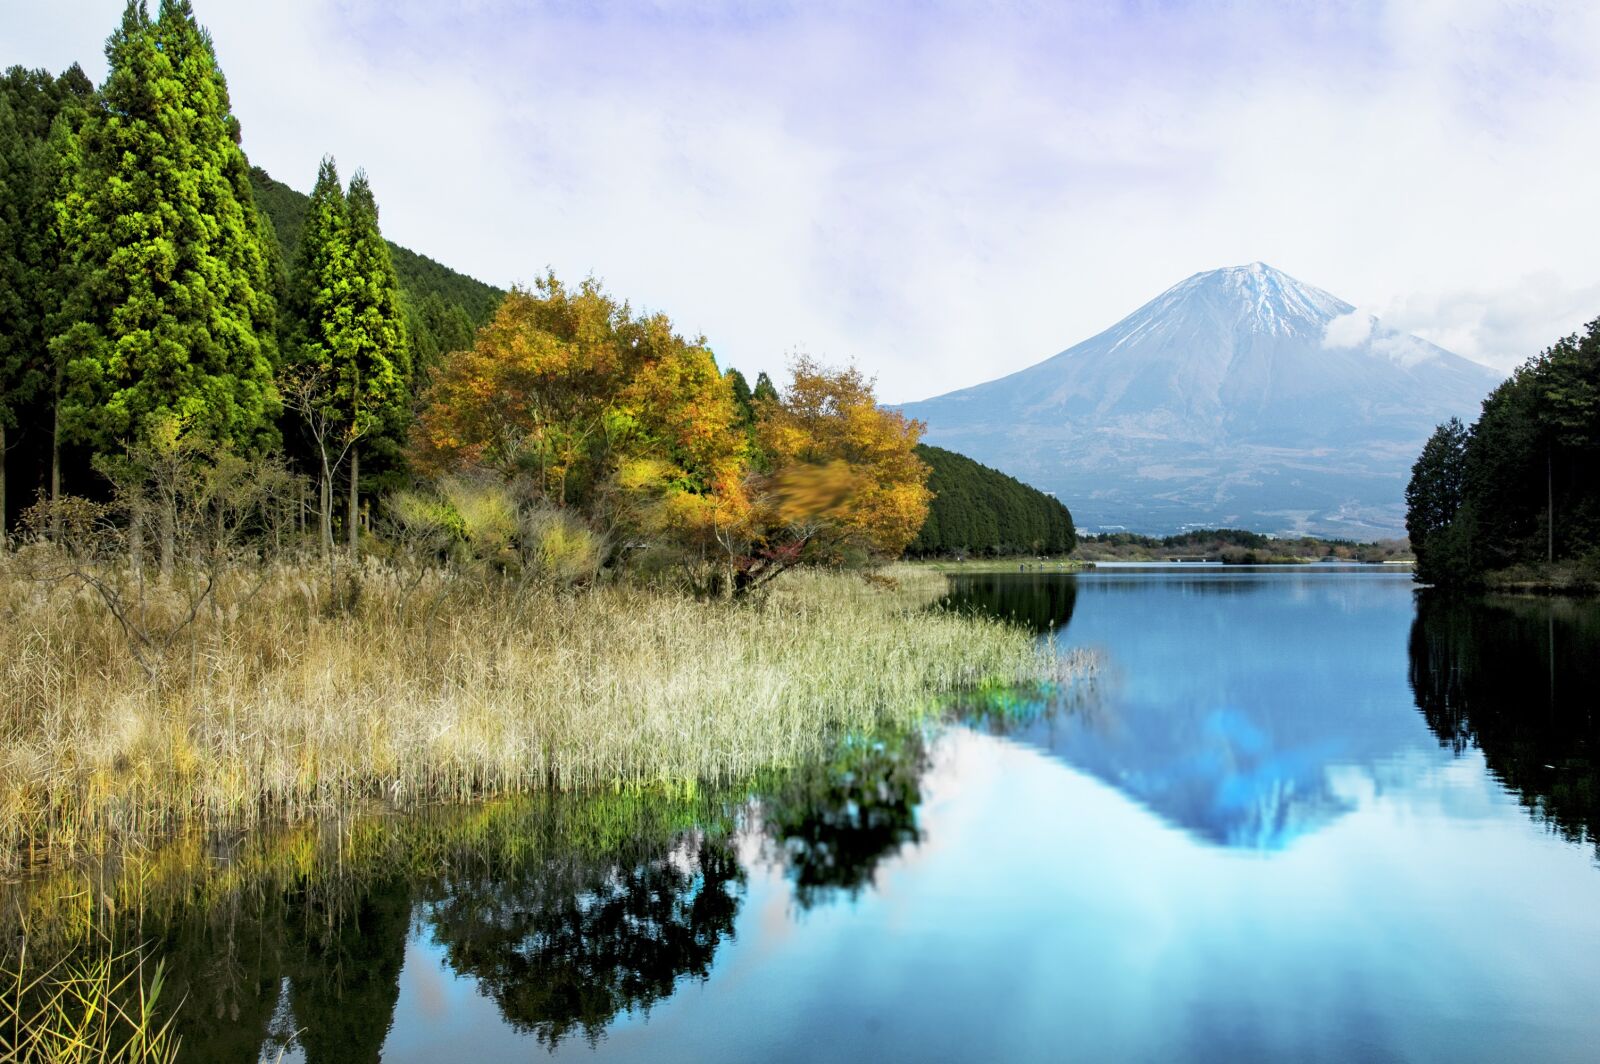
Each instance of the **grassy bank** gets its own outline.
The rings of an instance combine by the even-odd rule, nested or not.
[[[367,568],[352,606],[331,611],[326,576],[310,568],[232,574],[202,603],[196,624],[180,625],[191,600],[178,588],[142,600],[138,631],[170,633],[133,656],[127,629],[90,593],[22,579],[12,567],[0,580],[0,860],[5,869],[202,825],[237,827],[322,814],[380,800],[402,806],[538,789],[729,779],[799,759],[835,733],[925,716],[941,693],[981,683],[1048,680],[1060,666],[1025,633],[997,622],[925,611],[945,586],[939,573],[898,570],[891,588],[843,574],[793,573],[759,604],[703,602],[665,591],[618,585],[579,591],[521,588],[438,569]]]
[[[1600,561],[1588,559],[1584,560],[1519,565],[1485,573],[1482,578],[1483,590],[1496,593],[1521,595],[1590,596],[1600,594]]]

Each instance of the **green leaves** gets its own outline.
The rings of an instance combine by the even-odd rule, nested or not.
[[[142,3],[130,3],[107,48],[111,71],[83,125],[81,163],[56,192],[54,206],[61,228],[63,258],[71,276],[71,326],[60,329],[55,352],[64,364],[63,421],[77,439],[105,451],[128,445],[163,417],[187,419],[204,436],[253,450],[274,444],[279,401],[273,380],[277,357],[271,257],[249,188],[247,163],[237,143],[238,127],[209,37],[196,24],[188,4],[168,1],[153,21]]]
[[[291,285],[295,360],[328,373],[327,410],[351,437],[366,436],[390,426],[398,428],[405,415],[411,371],[405,318],[396,275],[379,228],[377,207],[365,174],[358,171],[347,194],[341,189],[335,161],[324,158],[307,212]]]
[[[1485,400],[1481,417],[1469,433],[1457,420],[1439,428],[1418,459],[1407,494],[1407,523],[1418,558],[1418,578],[1433,583],[1467,585],[1479,583],[1488,572],[1520,565],[1569,561],[1600,551],[1600,461],[1600,323],[1597,319],[1582,333],[1566,337],[1522,366]]]
[[[1406,526],[1418,563],[1419,578],[1431,582],[1439,582],[1436,563],[1443,554],[1438,549],[1441,536],[1455,519],[1462,503],[1466,477],[1468,430],[1459,419],[1453,418],[1437,428],[1414,465],[1406,491],[1407,513]]]

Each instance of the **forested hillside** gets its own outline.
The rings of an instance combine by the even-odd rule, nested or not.
[[[1067,507],[1054,498],[954,451],[920,444],[916,453],[931,468],[927,486],[934,494],[925,523],[906,551],[913,556],[964,555],[1000,556],[1023,554],[1065,554],[1073,551],[1077,540],[1072,517]]]
[[[505,292],[445,266],[430,258],[387,240],[392,265],[398,277],[407,316],[414,364],[424,370],[434,365],[442,354],[468,346],[475,330],[489,320]],[[271,221],[285,263],[292,261],[300,242],[310,197],[275,179],[259,166],[250,168],[250,182],[256,206]]]
[[[1438,428],[1415,464],[1407,493],[1407,525],[1418,559],[1418,579],[1439,585],[1470,586],[1501,580],[1559,586],[1600,586],[1600,322],[1598,318],[1582,333],[1565,337],[1521,367],[1485,399],[1479,420],[1469,428],[1454,418]]]

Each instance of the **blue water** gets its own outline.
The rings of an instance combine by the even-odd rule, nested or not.
[[[1010,614],[1062,648],[1094,651],[1101,664],[1095,685],[1011,716],[958,724],[848,765],[895,765],[890,784],[857,766],[816,810],[753,799],[719,866],[692,838],[654,866],[668,889],[590,880],[566,895],[530,885],[481,902],[464,887],[415,900],[381,1038],[383,1061],[579,1059],[656,1061],[1600,1060],[1600,871],[1595,844],[1594,722],[1600,630],[1593,607],[1562,603],[1459,604],[1420,602],[1405,571],[1185,569],[965,578],[951,605]],[[564,993],[582,997],[584,972],[605,990],[588,1027],[552,1023],[555,971]],[[514,929],[473,947],[473,920]],[[665,993],[639,990],[638,972],[664,972]],[[277,1023],[293,1027],[293,995],[286,979]],[[605,899],[627,897],[629,916],[605,918]],[[294,1043],[285,1060],[319,1056]]]

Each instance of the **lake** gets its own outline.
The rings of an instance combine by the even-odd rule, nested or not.
[[[728,789],[511,800],[353,832],[336,873],[302,875],[304,837],[224,855],[260,881],[209,893],[183,887],[140,919],[182,995],[186,1060],[428,1061],[561,1059],[650,1061],[1469,1060],[1600,1059],[1600,747],[1600,606],[1555,600],[1450,601],[1415,591],[1408,572],[1380,567],[1172,567],[954,576],[947,607],[1000,613],[1100,662],[1093,685],[1055,692],[984,692],[926,731],[844,738],[827,760]]]

